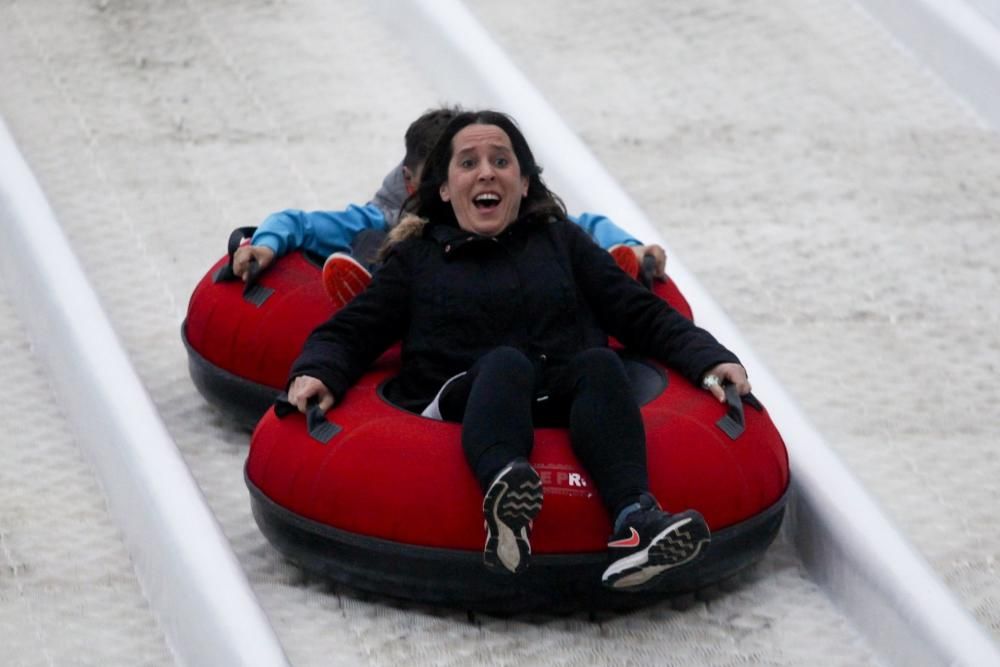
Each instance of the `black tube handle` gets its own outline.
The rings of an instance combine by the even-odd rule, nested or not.
[[[260,276],[263,272],[258,261],[255,257],[251,257],[248,264],[248,273],[244,288],[244,297],[249,296],[256,285]]]
[[[258,227],[248,226],[237,228],[231,232],[227,244],[228,264],[221,267],[214,277],[215,282],[233,281],[240,279],[233,271],[232,266],[235,252],[242,244],[244,240],[252,237]]]
[[[248,269],[247,278],[243,290],[243,299],[259,309],[276,290],[257,283],[265,271],[258,261],[255,257],[251,257],[248,263]]]
[[[643,285],[648,288],[652,287],[656,272],[656,258],[650,253],[646,253],[642,259],[640,271],[640,279]]]
[[[311,437],[322,444],[326,444],[341,431],[342,427],[328,420],[324,411],[320,410],[318,398],[313,397],[307,402],[306,423],[308,432]],[[298,412],[298,408],[288,400],[287,394],[281,394],[275,399],[274,408],[276,416],[281,419]]]
[[[727,412],[716,424],[720,429],[728,435],[731,439],[735,440],[741,436],[745,429],[745,417],[743,403],[743,398],[735,384],[726,384],[724,388],[727,406]]]

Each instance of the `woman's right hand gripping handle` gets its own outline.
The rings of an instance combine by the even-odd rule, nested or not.
[[[306,375],[295,377],[288,389],[288,401],[304,414],[308,411],[311,399],[317,399],[320,412],[327,412],[334,404],[336,400],[325,384],[316,378]]]

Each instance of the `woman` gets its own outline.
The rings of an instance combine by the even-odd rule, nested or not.
[[[663,512],[648,491],[643,425],[620,358],[606,345],[609,332],[637,352],[655,356],[724,399],[721,382],[734,383],[743,395],[751,390],[744,370],[734,355],[629,277],[568,218],[560,200],[547,189],[524,137],[510,118],[495,111],[463,112],[451,121],[428,157],[419,187],[403,209],[411,215],[394,230],[386,260],[367,291],[312,334],[292,370],[288,398],[302,410],[315,398],[321,409],[329,409],[389,345],[402,338],[402,367],[393,398],[402,405],[426,415],[462,423],[462,445],[470,466],[485,493],[483,509],[487,527],[485,565],[517,574],[529,564],[531,522],[541,508],[543,493],[540,477],[528,462],[535,426],[568,425],[575,454],[593,478],[614,525],[603,584],[622,589],[650,588],[664,571],[697,558],[710,540],[707,525],[695,510],[672,515]]]

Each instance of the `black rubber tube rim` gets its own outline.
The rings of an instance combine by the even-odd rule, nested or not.
[[[241,427],[247,430],[253,429],[281,393],[280,389],[252,381],[229,372],[213,364],[200,354],[190,343],[186,335],[186,319],[181,328],[181,336],[188,354],[189,373],[195,386],[210,405]]]
[[[689,566],[679,567],[660,580],[657,590],[636,593],[611,591],[600,586],[600,575],[607,564],[605,552],[533,555],[530,568],[516,577],[493,572],[482,566],[482,552],[411,545],[346,531],[301,516],[274,502],[250,480],[245,468],[245,481],[250,492],[253,514],[263,534],[281,554],[307,572],[357,590],[398,599],[489,612],[512,613],[534,610],[627,609],[699,590],[729,578],[760,560],[780,531],[789,489],[772,505],[750,518],[712,532],[712,542],[703,558]]]

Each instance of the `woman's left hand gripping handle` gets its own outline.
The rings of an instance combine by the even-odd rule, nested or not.
[[[307,413],[311,406],[309,401],[314,400],[318,401],[318,409],[324,413],[334,405],[335,399],[325,384],[316,378],[306,375],[295,377],[288,389],[288,402],[295,406],[301,413]]]

